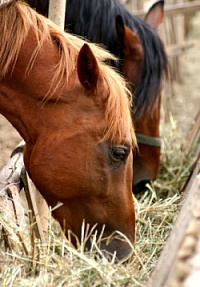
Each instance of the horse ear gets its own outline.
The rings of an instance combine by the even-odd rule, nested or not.
[[[94,91],[96,87],[98,78],[99,76],[99,69],[98,64],[94,55],[88,44],[84,44],[81,49],[78,56],[77,67],[77,71],[79,79],[84,88],[90,91]]]
[[[164,17],[164,1],[157,1],[159,2],[154,3],[149,10],[146,15],[144,20],[154,29],[157,30],[159,26],[162,22]]]
[[[125,57],[128,56],[132,58],[134,60],[141,60],[143,57],[143,48],[140,40],[137,34],[134,33],[128,26],[124,25],[122,18],[119,14],[116,18],[116,31],[117,35],[118,43],[121,48],[123,52]]]
[[[116,20],[116,30],[117,34],[118,42],[120,46],[123,46],[124,42],[124,32],[125,34],[124,23],[122,17],[119,15],[117,15]]]

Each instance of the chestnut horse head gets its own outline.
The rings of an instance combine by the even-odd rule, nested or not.
[[[88,44],[81,39],[67,33],[60,32],[49,20],[38,14],[25,3],[18,1],[0,10],[0,113],[5,116],[18,131],[26,143],[24,154],[24,160],[25,166],[36,187],[44,197],[49,205],[53,207],[60,201],[64,204],[53,211],[53,216],[57,219],[67,235],[70,230],[81,239],[81,228],[83,220],[91,226],[97,224],[96,231],[100,234],[102,227],[105,226],[103,237],[110,236],[116,230],[126,235],[130,242],[134,243],[135,229],[135,215],[132,194],[132,150],[136,145],[136,140],[133,128],[130,110],[131,94],[127,88],[124,79],[104,63],[108,58],[115,59],[108,52],[93,44]],[[131,251],[130,244],[115,237],[111,242],[102,241],[101,248],[116,254],[119,259],[126,257]]]
[[[139,145],[139,148],[134,157],[134,192],[141,191],[150,180],[156,179],[160,163],[160,155],[161,141],[159,137],[160,109],[161,92],[163,84],[164,75],[167,74],[167,58],[163,44],[157,32],[158,26],[162,23],[164,14],[164,1],[158,1],[152,6],[143,20],[131,14],[125,7],[120,4],[118,0],[68,0],[66,9],[65,28],[69,30],[73,33],[84,37],[95,43],[101,43],[111,52],[117,56],[118,60],[110,62],[123,74],[130,84],[134,95],[132,117],[135,124],[136,133]],[[31,6],[35,8],[44,15],[48,16],[48,0],[41,1],[26,0]]]

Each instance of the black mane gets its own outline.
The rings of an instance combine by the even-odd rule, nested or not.
[[[122,59],[122,54],[117,42],[117,38],[115,26],[115,20],[117,15],[121,15],[125,24],[134,32],[138,34],[142,44],[144,52],[143,72],[141,81],[137,86],[135,92],[135,104],[137,108],[136,113],[137,115],[141,115],[148,107],[152,107],[155,102],[162,79],[163,73],[167,73],[167,58],[162,41],[155,30],[149,26],[146,22],[133,15],[121,5],[118,1],[112,0],[68,0],[67,3],[65,28],[74,33],[83,36],[92,42],[101,43],[111,52],[116,55],[120,59]],[[115,63],[115,64],[118,69],[118,63]]]
[[[118,57],[119,61],[118,63],[111,63],[120,71],[120,60],[123,60],[123,56],[117,41],[115,22],[117,15],[121,15],[124,22],[133,32],[138,34],[142,44],[144,52],[143,70],[141,82],[136,87],[134,94],[134,105],[136,108],[136,116],[140,116],[148,108],[152,108],[156,100],[164,72],[167,75],[167,56],[165,52],[164,46],[157,32],[144,21],[133,15],[122,5],[116,0],[67,0],[66,16],[65,21],[65,29],[73,33],[84,37],[92,42],[103,44],[103,46]],[[31,2],[38,2],[37,5],[31,7],[37,7],[37,10],[43,14],[47,15],[47,11],[44,11],[44,5],[48,5],[48,1],[27,0],[27,1],[31,6]],[[39,5],[39,1],[43,3],[43,7]]]

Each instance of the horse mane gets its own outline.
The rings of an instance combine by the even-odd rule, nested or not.
[[[37,40],[37,44],[35,48],[25,73],[29,73],[37,59],[38,54],[42,48],[44,42],[48,41],[53,45],[58,46],[59,61],[55,67],[53,79],[46,99],[48,99],[58,88],[62,89],[68,82],[71,75],[76,68],[78,54],[81,48],[86,41],[70,34],[61,31],[49,20],[36,12],[26,4],[20,0],[0,9],[0,59],[0,81],[13,71],[21,49],[28,35],[30,30],[33,31]],[[101,72],[108,86],[110,93],[106,106],[105,117],[108,124],[108,128],[105,132],[104,139],[110,139],[114,141],[114,137],[118,136],[119,140],[122,140],[122,133],[126,126],[131,132],[133,143],[133,147],[137,146],[130,112],[131,102],[131,94],[124,79],[104,62],[108,59],[116,59],[109,52],[92,43],[88,43],[96,58]]]
[[[104,43],[105,47],[120,59],[124,58],[118,44],[115,26],[115,20],[117,15],[121,15],[125,24],[134,32],[138,34],[142,44],[144,52],[144,56],[142,76],[140,83],[137,86],[134,92],[134,103],[133,108],[135,108],[135,113],[134,117],[139,117],[149,108],[151,109],[156,101],[160,86],[164,75],[167,76],[168,70],[168,65],[167,56],[162,42],[157,32],[152,28],[143,20],[131,14],[125,7],[115,0],[100,0],[102,1],[80,0],[67,0],[67,10],[65,27],[74,33],[88,38],[90,41],[98,43]],[[111,62],[119,69],[120,65],[119,61]]]

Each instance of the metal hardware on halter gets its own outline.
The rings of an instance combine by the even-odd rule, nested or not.
[[[15,1],[17,0],[0,0],[0,9],[10,4]]]
[[[143,144],[155,147],[160,147],[162,146],[162,142],[160,138],[153,137],[137,133],[136,134],[137,142],[141,144]]]

